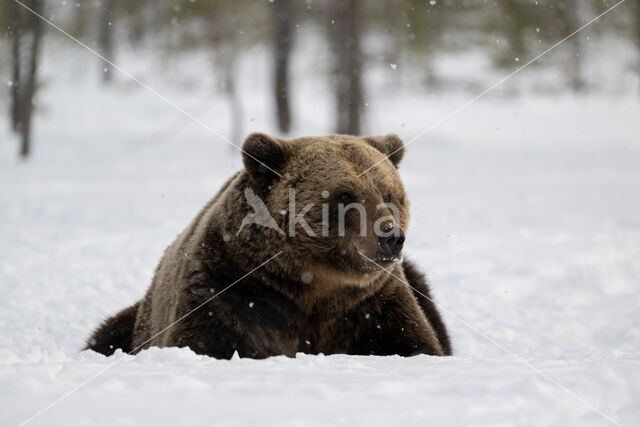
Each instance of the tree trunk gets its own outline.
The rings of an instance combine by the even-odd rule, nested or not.
[[[78,2],[75,6],[73,14],[72,28],[71,33],[77,38],[82,39],[87,32],[88,22],[88,11],[89,9],[87,3],[82,2]]]
[[[583,75],[583,57],[585,53],[583,40],[584,34],[574,34],[570,41],[572,59],[569,65],[569,85],[574,92],[584,92],[587,84]],[[582,16],[586,14],[581,8],[588,5],[584,2],[576,2],[576,4],[567,8],[567,12],[568,33],[575,31],[578,27],[582,25]]]
[[[114,59],[113,27],[114,9],[114,0],[104,0],[103,3],[100,15],[98,42],[102,56],[112,63]],[[113,78],[112,66],[108,63],[100,59],[100,71],[101,69],[103,83],[107,84],[111,82]]]
[[[12,99],[11,114],[12,127],[20,136],[21,141],[19,153],[21,157],[25,158],[29,156],[31,149],[31,127],[33,112],[33,100],[36,89],[36,74],[42,34],[42,24],[40,18],[16,3],[12,2],[12,38],[13,80],[11,88],[11,95]],[[36,14],[42,14],[42,0],[31,0],[26,3]]]
[[[498,3],[502,10],[503,14],[500,18],[508,44],[508,51],[505,52],[505,57],[501,58],[501,63],[508,68],[512,68],[516,58],[524,58],[527,56],[525,51],[526,49],[524,33],[526,29],[525,25],[527,20],[526,11],[526,6],[522,4],[519,0],[504,0]]]
[[[42,30],[42,23],[40,18],[30,13],[29,16],[29,22],[30,32],[32,33],[28,56],[27,71],[28,72],[24,87],[24,91],[22,103],[23,115],[23,119],[22,140],[20,153],[23,158],[27,158],[30,153],[31,143],[31,124],[33,113],[33,100],[36,89],[36,76]],[[37,14],[42,14],[42,0],[31,0],[30,6]]]
[[[284,133],[290,132],[291,118],[289,96],[289,79],[288,74],[289,62],[292,40],[292,31],[291,33],[293,11],[291,0],[276,0],[273,5],[274,34],[275,66],[274,74],[275,80],[274,84],[277,115],[279,130]]]
[[[363,103],[363,96],[361,80],[362,64],[362,56],[360,48],[361,18],[362,7],[361,0],[332,0],[331,17],[332,23],[329,28],[331,44],[333,49],[336,75],[336,94],[337,132],[355,135],[359,135],[361,128],[361,115]]]
[[[635,18],[635,30],[636,44],[638,52],[637,71],[640,77],[640,1],[636,1],[634,14]],[[640,84],[639,87],[640,90]]]
[[[12,44],[12,84],[10,88],[11,94],[11,127],[15,132],[20,132],[21,122],[20,123],[21,111],[21,104],[20,89],[21,85],[20,48],[20,43],[22,28],[21,18],[22,16],[22,6],[12,1],[8,3],[11,13],[11,18],[12,26],[11,30]]]
[[[238,145],[242,141],[243,127],[243,111],[242,104],[238,95],[236,87],[236,82],[235,78],[236,74],[236,60],[230,55],[226,60],[222,61],[223,67],[222,71],[223,75],[223,89],[229,101],[230,113],[230,131],[231,141]]]

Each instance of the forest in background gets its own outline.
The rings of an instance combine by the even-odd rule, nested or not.
[[[61,1],[27,0],[0,0],[0,24],[4,30],[0,42],[0,72],[7,83],[0,99],[0,106],[9,120],[19,142],[19,153],[24,159],[30,155],[33,116],[37,116],[37,90],[47,90],[38,84],[38,61],[47,46],[47,37],[65,37],[33,13],[38,13],[93,49],[109,61],[118,64],[119,51],[136,51],[143,55],[153,52],[169,57],[194,50],[210,50],[212,70],[202,70],[216,74],[220,96],[228,97],[232,120],[241,117],[241,101],[238,94],[238,59],[241,53],[257,46],[267,49],[271,57],[272,95],[273,115],[280,131],[286,135],[296,117],[289,102],[291,91],[289,73],[292,53],[302,27],[311,29],[326,41],[328,64],[313,77],[329,80],[334,93],[334,132],[360,134],[363,130],[363,115],[367,89],[364,80],[372,64],[386,64],[394,69],[397,63],[409,64],[415,72],[411,74],[412,83],[426,95],[465,86],[465,81],[438,71],[434,65],[439,55],[477,52],[485,56],[494,69],[508,74],[616,3],[608,0],[398,0],[386,1],[362,0],[328,1],[294,0],[246,0],[226,1],[204,0],[70,0]],[[626,64],[614,64],[640,74],[640,0],[626,0],[626,13],[610,14],[589,30],[616,43],[626,42],[636,50],[633,60]],[[588,35],[569,38],[560,48],[563,54],[552,63],[530,65],[556,68],[563,77],[563,88],[577,93],[599,91],[598,82],[585,78],[583,58],[589,51]],[[117,72],[109,63],[96,58],[96,75],[108,90]],[[470,93],[484,89],[469,86]]]

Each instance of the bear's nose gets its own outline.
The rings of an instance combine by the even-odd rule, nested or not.
[[[379,236],[379,243],[385,255],[394,257],[398,255],[402,248],[405,240],[405,236],[401,228],[396,226],[393,226],[385,232],[385,236]]]

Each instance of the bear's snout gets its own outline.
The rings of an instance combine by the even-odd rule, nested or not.
[[[385,257],[397,257],[402,249],[405,240],[405,236],[401,228],[396,226],[394,226],[387,230],[383,235],[378,238],[380,246],[382,250]]]

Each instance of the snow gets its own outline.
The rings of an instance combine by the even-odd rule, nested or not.
[[[26,163],[15,160],[16,142],[8,136],[7,120],[0,121],[0,291],[0,425],[17,425],[47,407],[27,425],[327,425],[607,425],[608,417],[625,426],[640,422],[640,191],[640,107],[637,78],[629,74],[611,76],[617,89],[625,82],[626,96],[617,92],[576,96],[560,92],[554,97],[533,95],[540,71],[524,71],[493,93],[482,98],[410,144],[400,170],[412,204],[412,218],[406,241],[406,255],[419,263],[429,275],[435,297],[443,307],[456,354],[452,357],[367,357],[298,355],[294,358],[216,360],[176,348],[146,350],[134,357],[117,352],[109,358],[79,350],[90,331],[105,317],[141,298],[163,251],[228,177],[242,165],[239,151],[121,75],[110,89],[100,87],[97,62],[94,72],[80,72],[91,56],[65,39],[49,40],[46,55],[36,120],[34,157]],[[224,135],[229,133],[227,103],[215,89],[215,78],[198,75],[209,67],[206,54],[192,53],[164,63],[131,52],[117,59],[122,67]],[[371,71],[367,95],[367,126],[374,133],[396,132],[407,142],[474,96],[462,91],[429,94],[412,86],[390,89],[387,63]],[[330,133],[332,101],[325,82],[304,78],[327,59],[307,56],[294,60],[294,135]],[[256,78],[253,70],[267,69],[268,58],[253,50],[242,59],[241,92],[249,130],[275,133],[270,102],[269,74]],[[474,69],[462,56],[453,74]],[[528,95],[511,98],[509,88]],[[494,83],[490,74],[482,86]]]

